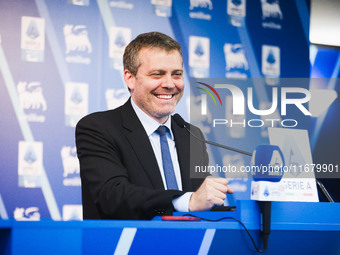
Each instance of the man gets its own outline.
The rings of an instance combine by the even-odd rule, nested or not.
[[[184,85],[183,76],[183,63],[181,46],[174,40],[168,36],[157,32],[153,32],[140,35],[126,47],[123,60],[124,64],[124,79],[132,97],[122,106],[114,110],[91,114],[85,117],[76,126],[76,140],[78,157],[80,161],[80,171],[82,183],[83,215],[84,219],[150,219],[157,215],[171,215],[174,210],[183,211],[190,211],[209,210],[215,205],[222,205],[227,193],[232,193],[224,178],[207,178],[199,183],[197,179],[190,179],[190,165],[208,165],[208,159],[205,144],[199,141],[190,141],[190,134],[172,120],[170,114],[174,112],[176,106],[183,94]],[[204,137],[199,129],[188,124],[191,130],[198,136]],[[169,157],[164,159],[170,153],[171,159],[171,171],[168,170]],[[165,125],[163,135],[157,128]],[[190,154],[194,156],[190,163]],[[162,149],[168,147],[166,152]]]

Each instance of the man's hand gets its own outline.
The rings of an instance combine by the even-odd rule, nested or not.
[[[200,211],[209,210],[215,205],[219,206],[224,204],[224,200],[227,193],[233,193],[233,190],[228,187],[228,183],[225,178],[217,177],[207,177],[197,191],[193,193],[190,199],[189,204],[189,211]]]

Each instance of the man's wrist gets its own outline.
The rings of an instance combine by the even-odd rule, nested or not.
[[[189,212],[189,205],[190,199],[193,193],[194,192],[186,192],[186,193],[179,197],[172,200],[173,205],[176,211],[183,212]]]

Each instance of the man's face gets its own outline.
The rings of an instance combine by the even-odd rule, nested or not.
[[[182,58],[178,51],[167,52],[161,49],[155,48],[142,48],[139,53],[139,67],[136,76],[134,76],[127,70],[124,71],[124,79],[131,92],[131,96],[135,103],[147,114],[160,123],[164,123],[175,109],[175,107],[183,95],[184,85],[183,77]]]

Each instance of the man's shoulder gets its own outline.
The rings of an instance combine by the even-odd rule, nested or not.
[[[108,121],[112,118],[115,118],[115,116],[119,116],[119,108],[115,108],[117,109],[102,111],[94,112],[87,115],[80,119],[80,120],[77,125],[90,122],[104,122]]]
[[[78,121],[77,126],[105,126],[120,125],[121,121],[122,112],[124,108],[124,104],[114,109],[103,111],[94,112],[87,115]]]
[[[79,121],[77,125],[79,125],[87,123],[103,123],[101,124],[115,122],[115,123],[120,122],[119,120],[121,119],[122,111],[124,111],[124,108],[127,108],[126,104],[120,106],[114,109],[107,110],[103,111],[99,111],[91,113],[85,116],[81,119]]]

